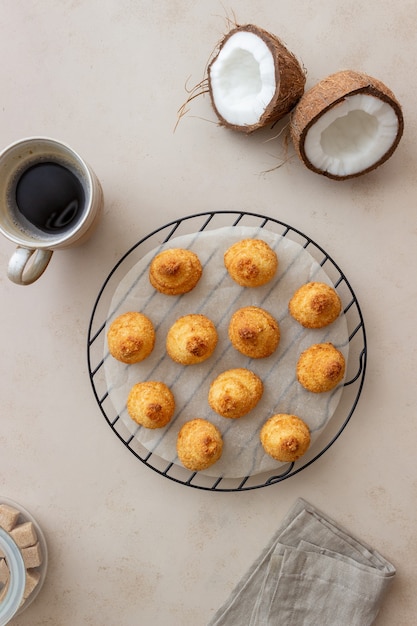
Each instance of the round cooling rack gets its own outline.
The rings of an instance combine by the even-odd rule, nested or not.
[[[279,483],[305,469],[324,454],[342,433],[354,412],[363,387],[366,369],[367,349],[365,327],[358,301],[345,275],[324,249],[298,230],[276,219],[251,212],[239,211],[212,211],[187,216],[171,222],[148,234],[125,253],[111,271],[100,290],[94,305],[89,324],[87,354],[89,374],[94,394],[101,412],[112,430],[123,443],[141,462],[161,475],[175,482],[199,489],[224,492],[245,491]],[[158,454],[158,446],[148,445],[147,439],[140,436],[143,431],[126,416],[125,408],[116,399],[118,382],[113,379],[112,360],[107,351],[107,326],[114,315],[124,310],[117,311],[121,286],[130,285],[122,298],[127,298],[130,291],[139,290],[140,283],[136,273],[140,271],[143,276],[147,261],[143,258],[163,247],[174,247],[176,241],[187,241],[189,237],[204,239],[217,239],[217,233],[230,232],[235,234],[252,230],[267,238],[273,238],[290,249],[295,247],[311,258],[317,276],[324,275],[337,291],[342,303],[342,315],[345,332],[344,342],[347,358],[346,374],[334,408],[324,426],[318,433],[307,453],[294,463],[276,463],[270,459],[266,471],[262,463],[253,470],[253,465],[249,466],[238,476],[231,472],[222,470],[221,459],[218,472],[215,465],[205,472],[192,472],[184,468],[173,455]],[[202,416],[195,413],[189,417]],[[264,421],[270,416],[265,414]]]

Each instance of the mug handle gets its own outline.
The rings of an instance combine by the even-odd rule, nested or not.
[[[28,285],[36,281],[44,272],[51,258],[53,251],[48,249],[30,249],[18,246],[10,259],[7,274],[9,279],[15,283],[21,285]]]

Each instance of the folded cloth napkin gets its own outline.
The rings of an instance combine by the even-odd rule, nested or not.
[[[368,626],[374,622],[384,596],[395,574],[395,568],[376,551],[352,536],[324,514],[302,499],[298,499],[263,552],[240,581],[228,599],[210,621],[209,626]]]

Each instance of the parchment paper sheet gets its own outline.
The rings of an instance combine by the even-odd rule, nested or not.
[[[218,426],[225,438],[222,458],[204,473],[210,476],[236,478],[272,470],[283,465],[265,454],[259,440],[259,432],[264,422],[275,413],[292,413],[302,418],[311,428],[312,446],[336,410],[343,390],[343,383],[331,392],[316,395],[304,390],[295,378],[296,363],[301,352],[313,343],[332,342],[348,358],[349,337],[344,313],[331,325],[323,329],[308,330],[300,326],[288,313],[288,303],[295,290],[303,284],[312,280],[331,283],[323,269],[303,247],[293,241],[264,229],[237,226],[191,234],[172,239],[146,255],[129,271],[116,290],[109,310],[107,327],[115,317],[127,311],[138,310],[152,319],[156,332],[155,351],[144,361],[134,365],[125,365],[112,358],[105,347],[105,374],[111,402],[131,433],[151,452],[169,462],[179,463],[176,454],[177,433],[184,422],[196,417],[206,418]],[[260,376],[264,384],[264,394],[256,408],[244,417],[234,420],[221,417],[212,411],[207,401],[210,384],[218,374],[227,369],[246,366]],[[248,305],[260,306],[270,312],[280,324],[281,338],[276,353],[265,359],[249,359],[235,350],[228,339],[228,323],[234,311]],[[174,363],[166,353],[165,342],[167,331],[177,318],[190,313],[201,313],[210,318],[218,329],[219,341],[212,358],[198,365],[182,366]],[[259,238],[267,242],[277,252],[279,264],[276,276],[269,284],[255,288],[242,288],[231,279],[224,266],[223,255],[229,246],[243,238]],[[149,284],[148,273],[151,260],[161,250],[174,247],[190,249],[197,253],[203,266],[203,275],[195,289],[181,296],[167,296],[159,293]],[[126,410],[126,402],[131,386],[143,380],[161,380],[170,387],[176,400],[176,414],[166,428],[151,430],[140,427],[131,420]]]

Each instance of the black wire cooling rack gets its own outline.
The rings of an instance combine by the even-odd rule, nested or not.
[[[304,470],[325,453],[340,436],[355,411],[364,383],[367,355],[366,333],[362,314],[356,297],[344,273],[322,247],[298,230],[276,219],[251,212],[226,210],[200,213],[180,218],[155,230],[143,238],[124,254],[111,271],[100,290],[94,305],[89,323],[87,353],[89,374],[94,394],[101,412],[114,433],[132,453],[144,464],[166,478],[181,484],[199,489],[228,492],[243,491],[264,487],[278,483]],[[224,476],[208,476],[201,472],[191,472],[173,462],[168,462],[146,449],[127,428],[110,401],[104,367],[105,329],[111,301],[116,288],[127,273],[145,254],[174,237],[225,227],[242,226],[264,228],[282,237],[286,237],[304,247],[327,274],[341,298],[348,329],[349,345],[349,356],[343,392],[335,413],[318,441],[299,461],[278,467],[275,471],[235,478]]]

